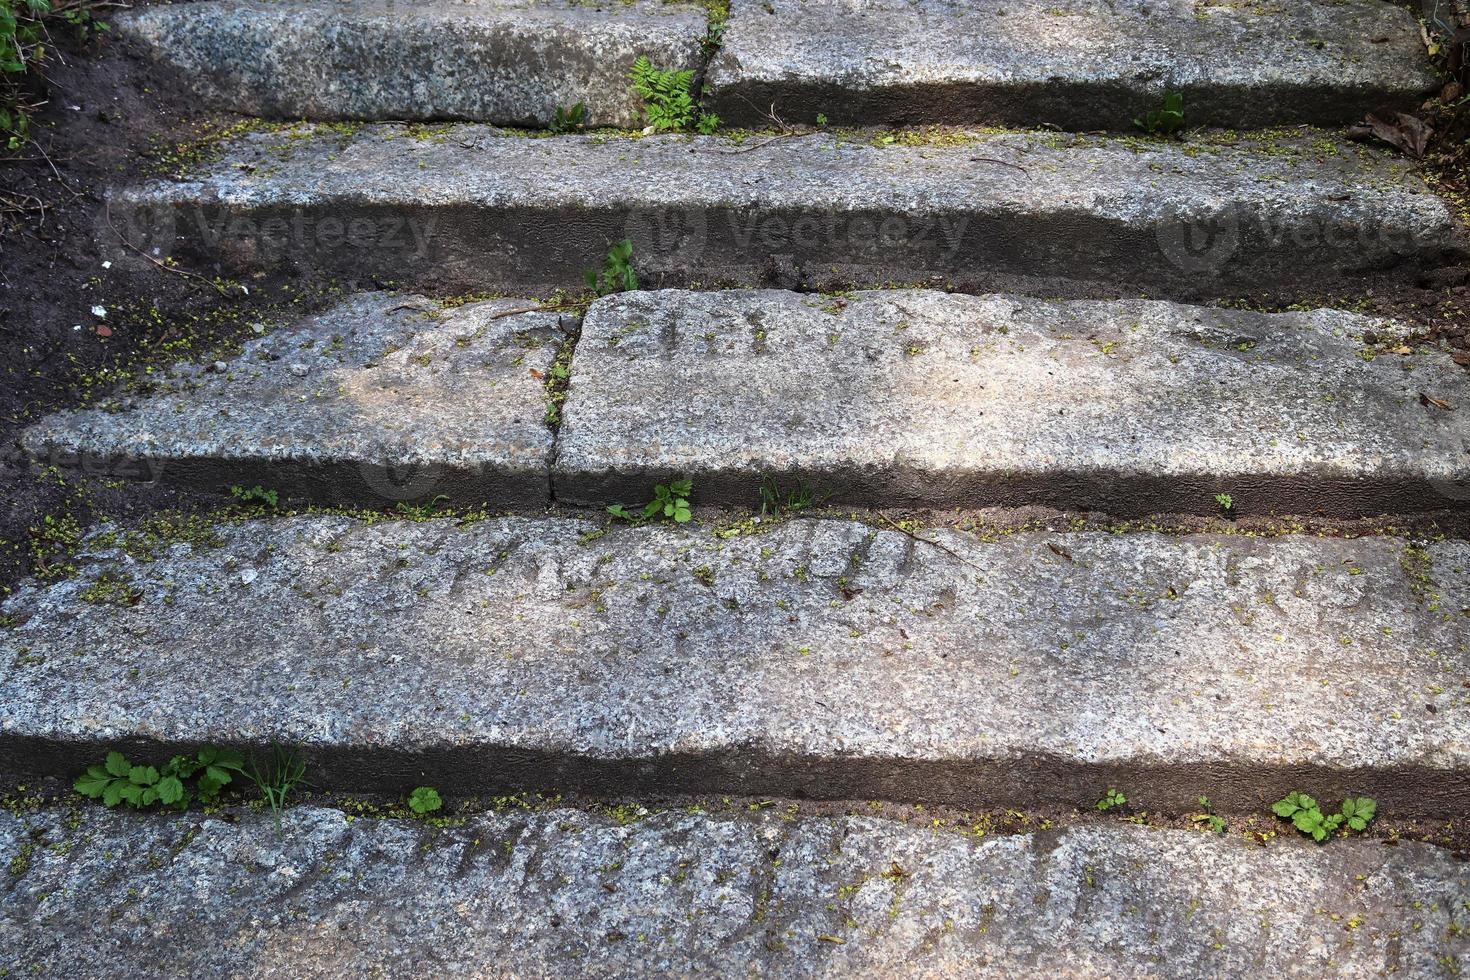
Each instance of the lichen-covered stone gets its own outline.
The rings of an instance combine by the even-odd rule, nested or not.
[[[1377,349],[1400,348],[1404,327],[1340,311],[1270,314],[1141,301],[1075,302],[893,290],[828,297],[776,291],[668,292],[620,294],[595,302],[584,320],[558,444],[555,491],[562,501],[597,504],[632,498],[670,477],[692,476],[703,500],[755,506],[765,479],[837,503],[955,507],[1034,504],[1132,515],[1160,511],[1218,511],[1217,493],[1231,494],[1234,513],[1311,512],[1369,515],[1464,506],[1470,498],[1470,412],[1470,378],[1441,351],[1374,356]]]
[[[559,108],[585,105],[587,126],[642,126],[642,103],[627,81],[634,59],[645,54],[662,70],[694,69],[700,64],[700,40],[706,29],[706,15],[698,4],[635,0],[596,5],[569,0],[349,0],[210,0],[205,2],[150,5],[109,18],[154,57],[175,66],[214,106],[272,118],[331,120],[473,120],[508,125],[546,126]]]
[[[0,857],[24,856],[24,870],[0,877],[0,954],[12,976],[178,975],[304,978],[375,975],[661,977],[666,976],[1113,977],[1452,976],[1470,966],[1464,904],[1470,896],[1470,868],[1427,844],[1339,840],[1324,848],[1284,837],[1264,847],[1241,837],[1106,824],[1025,835],[984,838],[864,816],[786,817],[782,812],[654,813],[628,824],[573,809],[476,815],[439,830],[413,821],[345,817],[339,810],[307,807],[287,811],[278,841],[268,815],[139,817],[88,807],[75,815],[59,809],[0,814]]]
[[[1295,302],[1303,289],[1359,293],[1376,280],[1394,281],[1462,255],[1451,212],[1399,158],[1322,137],[1207,138],[1195,143],[1112,139],[1044,133],[951,133],[931,145],[874,145],[861,136],[611,138],[593,134],[531,139],[464,124],[430,134],[374,125],[349,134],[326,130],[251,134],[226,147],[221,160],[187,179],[154,182],[112,194],[112,216],[134,245],[237,271],[282,267],[464,292],[490,289],[537,296],[558,287],[581,288],[585,271],[602,268],[610,244],[628,237],[642,285],[881,283],[948,284],[960,290],[1111,297],[1131,292],[1182,299],[1289,291]]]
[[[1216,0],[1015,0],[983,4],[947,0],[733,0],[727,30],[708,77],[716,109],[728,122],[758,123],[773,114],[790,122],[812,124],[820,112],[833,124],[936,122],[1130,129],[1134,120],[1159,107],[1166,92],[1181,93],[1189,126],[1251,127],[1294,123],[1347,124],[1385,106],[1411,110],[1438,86],[1411,12],[1380,0],[1305,0],[1277,5]]]
[[[177,365],[145,395],[120,397],[99,408],[55,414],[25,432],[23,442],[36,461],[111,476],[129,476],[212,490],[252,484],[321,501],[369,504],[447,497],[458,503],[540,508],[548,501],[552,432],[545,422],[547,373],[563,338],[557,313],[503,313],[538,306],[531,300],[494,300],[446,310],[420,297],[361,294],[322,314],[246,343],[240,355],[228,361]]]
[[[1123,785],[1159,806],[1191,806],[1199,795],[1264,804],[1307,785],[1326,796],[1365,793],[1404,816],[1462,811],[1470,779],[1470,544],[1458,540],[1412,545],[1400,539],[1020,533],[993,541],[945,529],[909,535],[847,521],[793,520],[759,533],[720,537],[701,527],[647,527],[591,536],[592,522],[523,518],[366,524],[344,517],[308,516],[222,526],[217,546],[178,544],[155,556],[116,533],[93,538],[72,580],[24,585],[0,607],[0,771],[73,771],[117,744],[294,743],[310,754],[316,786],[391,791],[431,782],[454,790],[500,786],[799,795],[1012,804],[1090,805],[1109,785]]]

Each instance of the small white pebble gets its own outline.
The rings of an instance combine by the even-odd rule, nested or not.
[[[241,583],[248,585],[254,582],[258,576],[258,571],[253,568],[247,568],[241,573],[240,577]]]
[[[103,261],[100,266],[105,270],[110,269],[112,264],[109,259],[109,261]]]
[[[100,305],[94,305],[91,309],[92,314],[100,319],[106,317],[107,311],[105,307],[99,304]]]

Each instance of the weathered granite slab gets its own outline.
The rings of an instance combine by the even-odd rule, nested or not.
[[[0,855],[25,863],[0,880],[0,953],[14,976],[157,975],[303,978],[363,975],[658,977],[700,975],[744,976],[1069,977],[1452,976],[1470,966],[1464,904],[1470,897],[1470,869],[1433,845],[1345,840],[1322,847],[1282,838],[1265,847],[1242,838],[1108,823],[1029,835],[979,838],[864,816],[783,818],[783,813],[705,815],[663,811],[627,825],[574,809],[477,815],[443,829],[310,807],[288,810],[279,841],[267,815],[135,817],[88,807],[0,814]]]
[[[1073,302],[900,290],[821,296],[778,291],[666,292],[619,294],[597,301],[584,319],[558,443],[555,480],[558,500],[594,504],[640,499],[656,481],[692,476],[703,501],[757,506],[766,478],[792,489],[803,483],[832,503],[977,507],[1032,504],[1124,514],[1220,510],[1215,495],[1229,493],[1236,514],[1315,512],[1346,516],[1464,507],[1470,499],[1470,411],[1470,376],[1439,349],[1408,355],[1375,353],[1400,346],[1405,327],[1340,311],[1270,314],[1143,301]]]
[[[642,53],[664,70],[698,68],[707,15],[699,4],[634,0],[597,5],[568,0],[347,0],[211,0],[204,2],[151,5],[108,18],[153,57],[177,68],[213,106],[269,118],[332,120],[473,120],[507,125],[546,126],[558,109],[584,103],[587,126],[642,127],[642,104],[627,81],[632,63]]]
[[[709,75],[714,108],[729,123],[759,124],[773,113],[788,122],[812,124],[823,113],[832,124],[975,123],[1027,126],[1050,124],[1072,129],[1132,129],[1134,119],[1159,106],[1166,92],[1182,93],[1189,126],[1251,127],[1304,123],[1341,126],[1387,106],[1410,111],[1441,84],[1427,56],[1411,11],[1380,0],[1311,0],[1274,4],[1203,0],[1016,0],[980,4],[950,0],[732,0],[729,23]]]
[[[1112,784],[1156,806],[1191,806],[1201,794],[1249,808],[1307,786],[1323,797],[1367,793],[1402,816],[1461,814],[1470,785],[1470,543],[1089,533],[1024,533],[993,539],[934,529],[923,540],[853,522],[794,520],[763,532],[720,539],[704,528],[660,526],[588,536],[597,524],[549,519],[361,523],[345,517],[306,516],[223,526],[217,547],[179,543],[155,558],[118,533],[93,539],[74,580],[25,584],[0,607],[0,771],[74,771],[119,743],[150,751],[196,742],[259,746],[276,739],[303,747],[317,787],[395,792],[428,782],[454,793],[503,786],[949,801],[987,805],[1091,805]]]
[[[628,237],[643,285],[890,283],[949,285],[962,291],[1110,297],[1130,292],[1180,299],[1288,291],[1296,302],[1304,289],[1358,294],[1378,280],[1397,282],[1463,255],[1451,212],[1398,157],[1323,136],[1210,138],[1194,143],[1015,133],[950,134],[931,145],[872,145],[873,136],[816,134],[775,139],[671,136],[630,139],[588,135],[531,139],[465,124],[427,133],[375,125],[350,134],[326,130],[250,134],[227,147],[221,160],[188,179],[153,182],[113,193],[110,213],[133,245],[239,273],[266,268],[322,272],[358,280],[375,276],[442,294],[490,289],[521,295],[582,287],[584,272],[602,267],[609,245]]]
[[[328,312],[246,343],[240,355],[226,362],[177,366],[146,395],[121,397],[98,408],[52,415],[22,434],[26,450],[40,463],[211,490],[254,484],[324,502],[374,505],[444,496],[455,502],[503,507],[543,507],[548,499],[553,435],[546,422],[546,377],[563,336],[558,313],[502,313],[538,305],[534,300],[499,299],[447,310],[424,298],[372,293],[356,295]]]

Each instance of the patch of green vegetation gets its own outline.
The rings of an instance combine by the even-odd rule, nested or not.
[[[760,490],[760,512],[762,516],[776,517],[809,509],[817,505],[818,501],[812,488],[803,481],[798,481],[795,487],[783,488],[778,481],[768,476],[762,479]]]
[[[92,34],[110,31],[110,25],[96,18],[96,12],[107,4],[99,0],[60,0],[55,5],[49,0],[0,0],[0,136],[9,151],[20,150],[28,141],[32,116],[42,103],[33,102],[27,90],[27,78],[36,76],[49,57],[50,29],[60,23],[66,25],[79,40],[87,40]]]
[[[1234,503],[1232,495],[1228,493],[1217,493],[1214,498],[1216,503],[1222,512],[1226,514],[1232,514],[1234,507]]]
[[[607,253],[602,271],[588,270],[583,274],[587,287],[600,297],[620,292],[638,290],[638,282],[632,259],[632,242],[628,239],[623,239],[612,246]]]
[[[1181,92],[1166,93],[1159,107],[1148,111],[1141,117],[1134,119],[1134,125],[1150,135],[1172,137],[1178,134],[1185,124],[1184,98]]]
[[[545,423],[554,430],[559,427],[561,420],[561,408],[568,396],[572,357],[577,337],[569,335],[562,342],[550,367],[544,382],[547,404],[544,419]]]
[[[643,101],[646,126],[656,132],[676,132],[692,130],[706,135],[711,134],[718,128],[719,120],[714,114],[700,111],[695,101],[693,90],[694,70],[663,71],[655,67],[646,56],[640,56],[632,66],[630,77],[633,89]]]
[[[415,523],[422,523],[443,515],[448,512],[441,509],[442,505],[448,502],[449,498],[444,495],[438,495],[429,500],[416,503],[401,501],[396,504],[394,513]]]
[[[231,783],[236,775],[244,775],[244,759],[235,752],[207,745],[193,755],[175,755],[160,769],[153,766],[133,765],[122,752],[108,752],[104,763],[91,766],[73,783],[77,793],[92,799],[100,799],[109,809],[125,803],[134,808],[143,809],[158,804],[184,809],[195,796],[206,805],[216,802],[222,789]]]
[[[278,745],[272,745],[267,759],[263,763],[253,759],[243,773],[257,788],[272,812],[277,838],[282,836],[282,815],[287,797],[303,784],[306,770],[305,762],[296,750]]]
[[[90,604],[129,607],[137,604],[142,595],[127,578],[110,571],[102,574],[87,588],[80,593],[80,598]]]
[[[557,106],[552,119],[548,126],[549,131],[554,134],[563,134],[578,131],[584,127],[586,115],[586,105],[581,101],[569,107]]]
[[[1272,810],[1280,818],[1290,820],[1297,830],[1320,844],[1335,834],[1344,836],[1348,831],[1363,832],[1376,816],[1376,801],[1370,797],[1345,798],[1337,812],[1325,813],[1315,798],[1299,792],[1293,792],[1273,805]]]
[[[677,523],[688,523],[692,518],[690,499],[693,484],[691,479],[683,479],[655,485],[653,498],[636,513],[629,511],[622,503],[608,506],[606,511],[614,517],[635,526],[659,519],[671,520]]]
[[[422,786],[413,790],[408,799],[409,808],[418,816],[424,816],[439,811],[443,804],[440,794],[432,787]]]
[[[1106,812],[1124,806],[1127,802],[1127,797],[1114,788],[1110,788],[1104,797],[1095,804],[1095,809],[1100,812]]]
[[[1195,825],[1202,828],[1207,827],[1211,831],[1218,834],[1224,834],[1227,828],[1224,819],[1214,813],[1212,804],[1207,796],[1200,796],[1197,801],[1202,811],[1190,818]]]
[[[248,488],[237,485],[231,487],[231,496],[243,505],[268,508],[273,510],[279,507],[279,497],[276,490],[268,490],[257,484]]]

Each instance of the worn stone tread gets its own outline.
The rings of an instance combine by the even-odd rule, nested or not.
[[[1470,402],[1470,377],[1441,350],[1375,355],[1402,346],[1403,326],[1339,311],[1269,314],[1144,301],[1068,302],[892,289],[830,297],[775,291],[669,291],[618,294],[595,302],[584,319],[558,441],[555,495],[564,502],[597,504],[630,499],[672,476],[693,477],[702,501],[755,505],[765,479],[794,490],[802,483],[833,504],[977,507],[1032,504],[1124,514],[1217,510],[1216,493],[1231,493],[1236,514],[1319,512],[1343,516],[1463,507],[1470,498],[1470,416],[1453,408]]]
[[[1157,805],[1191,806],[1198,795],[1266,803],[1306,784],[1325,794],[1368,793],[1403,815],[1454,813],[1470,788],[1470,544],[1453,540],[1414,546],[1400,539],[1020,533],[993,540],[937,529],[916,538],[854,522],[799,519],[725,540],[700,527],[651,526],[595,536],[592,522],[533,518],[364,524],[348,517],[304,516],[222,526],[214,545],[177,543],[156,558],[118,532],[90,540],[74,579],[24,585],[4,603],[0,645],[0,771],[72,770],[116,743],[259,745],[278,738],[310,752],[317,786],[394,791],[428,780],[456,791],[505,785],[635,792],[678,790],[962,802],[1091,804],[1107,786],[1125,783]]]
[[[1210,136],[1193,143],[1027,133],[950,134],[936,145],[872,145],[872,134],[814,134],[774,139],[670,136],[629,139],[594,135],[530,138],[463,124],[427,135],[389,126],[248,134],[225,148],[221,160],[187,179],[155,181],[112,194],[112,216],[134,245],[237,272],[276,267],[390,281],[444,292],[489,290],[538,295],[560,287],[581,288],[585,271],[601,267],[609,244],[629,237],[644,285],[894,283],[947,285],[968,292],[1000,291],[1109,297],[1129,292],[1180,299],[1310,290],[1361,291],[1377,279],[1396,281],[1462,254],[1450,209],[1413,174],[1411,164],[1364,145],[1336,143],[1330,136]]]
[[[203,2],[152,5],[116,16],[117,27],[155,58],[173,66],[215,107],[270,118],[330,120],[473,120],[507,125],[546,126],[558,109],[584,104],[588,126],[642,127],[642,104],[627,80],[633,61],[645,53],[663,70],[696,69],[702,62],[700,39],[706,31],[706,14],[698,4],[631,0],[599,5],[563,0],[439,0],[399,3],[392,0],[268,0],[210,0]]]
[[[25,856],[25,870],[0,880],[0,952],[15,976],[158,975],[268,977],[383,975],[657,977],[700,975],[785,976],[1157,977],[1373,976],[1444,977],[1470,967],[1464,903],[1470,896],[1470,868],[1427,844],[1341,840],[1322,848],[1284,838],[1264,847],[1240,837],[1105,824],[1027,835],[978,837],[865,816],[656,812],[627,824],[576,809],[478,814],[443,829],[309,806],[286,811],[279,841],[267,815],[140,817],[89,807],[0,814],[0,856]]]
[[[773,113],[786,121],[811,124],[821,112],[833,124],[912,123],[1050,124],[1072,129],[1132,129],[1134,119],[1159,106],[1166,91],[1183,93],[1188,126],[1251,127],[1304,123],[1336,125],[1358,122],[1365,113],[1390,106],[1410,112],[1442,83],[1431,69],[1412,13],[1382,0],[1314,0],[1277,4],[1182,0],[1009,0],[1002,4],[975,4],[946,0],[733,0],[723,44],[707,76],[715,109],[728,123],[759,124]]]
[[[23,433],[23,444],[37,462],[113,477],[126,476],[215,491],[252,483],[328,503],[380,504],[439,495],[500,508],[543,508],[549,500],[553,435],[547,423],[545,379],[564,335],[557,313],[503,313],[539,305],[533,300],[501,298],[447,310],[424,298],[373,293],[356,295],[329,311],[246,343],[240,355],[228,361],[176,366],[145,395],[120,397],[94,409],[54,414]]]

